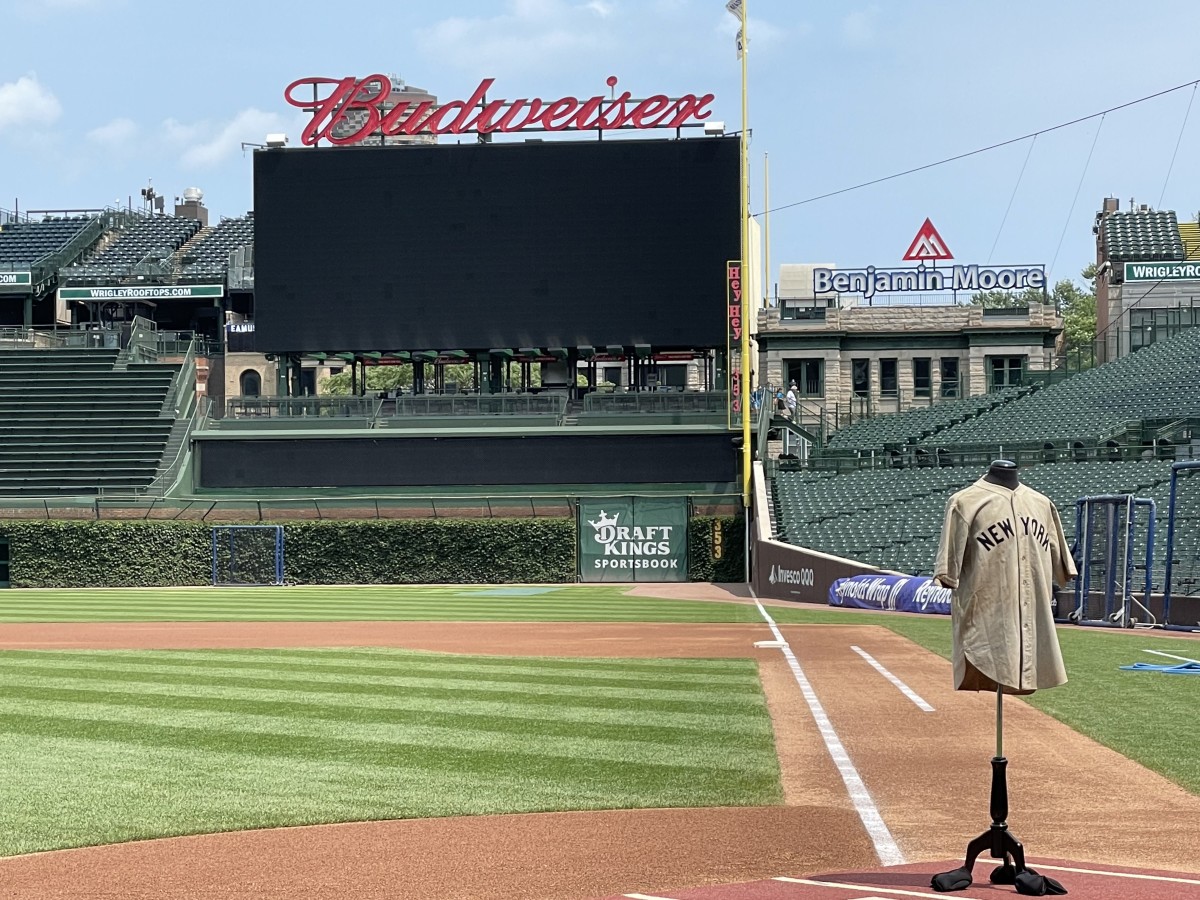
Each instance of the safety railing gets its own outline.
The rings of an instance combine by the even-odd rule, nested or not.
[[[364,418],[372,420],[378,416],[382,401],[372,398],[338,396],[334,397],[306,397],[300,398],[278,397],[237,398],[226,400],[225,418],[238,419]]]

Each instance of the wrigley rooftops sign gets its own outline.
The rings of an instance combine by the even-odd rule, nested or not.
[[[876,294],[899,293],[927,293],[944,291],[969,292],[1000,290],[1022,291],[1027,289],[1046,290],[1046,277],[1044,265],[1006,266],[990,266],[955,264],[938,268],[936,262],[954,259],[947,246],[927,217],[903,258],[918,263],[915,268],[879,268],[872,266],[856,269],[813,268],[813,294],[843,293],[860,295],[869,302]]]
[[[1167,281],[1200,280],[1200,261],[1194,262],[1126,262],[1124,269],[1124,278],[1125,282],[1138,281]]]

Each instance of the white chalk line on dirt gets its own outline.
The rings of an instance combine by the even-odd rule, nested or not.
[[[908,897],[931,898],[942,898],[945,894],[928,893],[892,888],[885,888],[880,886],[786,877],[777,877],[771,880],[787,883],[845,889],[872,894],[884,894]],[[956,893],[953,895],[960,900],[979,900],[979,898],[972,898]],[[871,900],[867,896],[861,900]]]
[[[1027,860],[1039,870],[1044,869],[1056,871],[1140,880],[1145,880],[1194,885],[1200,885],[1200,880],[1196,879],[1139,873],[1122,872],[1087,868],[1080,868],[1048,864],[1032,860]]]
[[[900,679],[892,673],[864,650],[856,645],[852,645],[851,649],[857,653],[880,674],[895,686],[906,697],[924,712],[931,713],[936,710]]]
[[[903,865],[906,860],[854,765],[795,655],[774,620],[756,599],[756,606],[775,637],[781,644],[781,650],[808,705],[827,749],[845,784],[854,807],[873,844],[878,858],[883,865]]]

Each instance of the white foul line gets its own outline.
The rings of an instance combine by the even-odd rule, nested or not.
[[[772,880],[788,883],[838,888],[909,897],[930,898],[940,898],[946,896],[943,894],[927,893],[899,889],[878,887],[878,886],[786,877],[777,877]],[[959,900],[979,900],[955,893],[955,897]]]
[[[925,701],[914,691],[865,651],[853,644],[852,649],[867,661],[874,669],[895,686],[920,709],[925,712],[935,712],[934,708]]]
[[[878,810],[871,796],[834,729],[824,709],[793,652],[777,625],[756,597],[756,606],[777,640],[782,644],[781,650],[809,707],[822,738],[845,784],[856,811],[874,845],[879,860],[884,866],[903,865],[906,860]]]
[[[1200,660],[1191,659],[1186,657],[1178,656],[1160,651],[1145,649],[1143,652],[1186,662],[1200,664]]]
[[[1200,885],[1200,880],[1138,873],[1131,873],[1050,865],[1035,861],[1032,865],[1035,865],[1038,870],[1044,869],[1058,871],[1133,879],[1158,881],[1194,885]]]
[[[648,895],[636,893],[635,893],[621,895],[632,900],[673,900],[669,898],[652,895]]]

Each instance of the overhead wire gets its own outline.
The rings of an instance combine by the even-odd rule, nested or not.
[[[1047,128],[1041,129],[1016,137],[878,178],[752,214],[755,217],[804,205],[859,190],[882,183],[1018,143],[1027,139],[1082,123],[1187,88],[1200,85],[1200,78],[1088,115],[1076,118]]]
[[[991,263],[994,253],[1010,212],[1037,139],[1036,134],[1031,141],[1017,179],[1010,197],[995,238],[987,259],[988,264]]]
[[[1071,204],[1068,212],[1056,251],[1047,272],[1047,282],[1049,283],[1054,272],[1056,263],[1068,230],[1072,216],[1092,158],[1105,120],[1102,115],[1087,157]]]
[[[1172,155],[1158,203],[1158,207],[1161,208],[1176,159],[1182,138],[1184,134],[1194,99],[1195,99],[1197,85],[1194,84],[1192,93],[1190,96],[1176,144]]]

